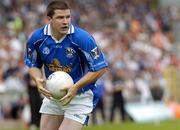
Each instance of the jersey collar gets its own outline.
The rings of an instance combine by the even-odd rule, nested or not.
[[[50,24],[47,24],[44,28],[44,35],[48,35],[52,37],[52,40],[53,38],[56,43],[61,43],[64,39],[66,36],[66,35],[59,40],[56,40],[52,35],[51,31]],[[74,26],[72,25],[71,24],[69,30],[67,34],[73,34],[74,32]]]
[[[50,24],[47,24],[44,28],[44,35],[47,35],[52,36],[51,31]],[[71,23],[69,30],[67,34],[73,34],[74,32],[74,27]]]

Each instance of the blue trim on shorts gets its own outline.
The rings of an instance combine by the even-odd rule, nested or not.
[[[89,117],[90,116],[87,116],[85,121],[83,125],[88,125]]]
[[[94,111],[101,96],[102,96],[102,91],[101,93],[102,89],[102,86],[95,86],[89,89],[93,92],[93,110],[91,111]]]

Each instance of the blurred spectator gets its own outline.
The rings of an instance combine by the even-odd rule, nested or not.
[[[16,67],[14,68],[10,68],[5,72],[6,82],[5,81],[6,87],[6,91],[9,92],[24,93],[26,90],[25,85],[23,81],[23,73],[21,73],[20,68]]]
[[[39,125],[40,121],[40,118],[41,114],[39,112],[40,107],[42,103],[42,98],[40,94],[41,93],[39,93],[34,81],[31,78],[29,74],[25,74],[25,81],[27,85],[29,100],[31,114],[30,114],[31,116],[30,127],[33,128],[31,127],[35,128],[39,128],[40,124]]]
[[[6,87],[5,89],[5,82],[3,74],[4,76],[4,74],[2,65],[0,63],[0,94],[4,94],[5,92]]]
[[[19,100],[11,102],[4,104],[3,109],[2,107],[3,118],[8,119],[22,119],[22,114],[24,107],[27,102],[27,101],[22,95]]]
[[[123,91],[124,87],[126,87],[124,83],[124,79],[125,73],[123,72],[126,72],[122,70],[124,69],[118,69],[120,70],[116,70],[113,75],[112,80],[113,80],[113,84],[112,97],[113,97],[110,112],[111,110],[110,117],[110,121],[113,122],[114,120],[114,115],[117,109],[118,109],[120,116],[119,116],[122,122],[125,122],[126,118],[125,104],[125,100],[123,95]]]

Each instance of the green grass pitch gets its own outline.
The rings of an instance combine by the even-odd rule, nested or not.
[[[99,125],[91,126],[93,125],[86,126],[81,130],[180,130],[180,120],[172,120],[170,121],[165,121],[157,123],[146,123],[140,124],[131,122],[123,123],[109,124]],[[14,129],[1,129],[0,127],[0,130],[28,130],[26,129],[20,129],[22,128]]]
[[[180,130],[180,120],[174,120],[172,121],[165,121],[157,123],[146,123],[142,124],[132,123],[127,122],[129,123],[110,124],[101,125],[97,126],[90,126],[84,127],[84,129],[82,130]]]

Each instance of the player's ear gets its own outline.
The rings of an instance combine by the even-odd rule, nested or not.
[[[50,21],[52,18],[49,16],[47,16],[48,21]]]

